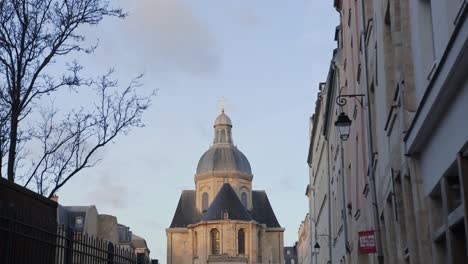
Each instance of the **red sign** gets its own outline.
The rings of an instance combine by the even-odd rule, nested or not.
[[[361,231],[363,232],[358,232],[359,240],[359,252],[360,254],[364,254],[375,253],[376,251],[376,246],[375,231]]]

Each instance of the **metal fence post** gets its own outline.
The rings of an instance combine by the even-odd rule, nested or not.
[[[14,228],[13,209],[12,207],[6,207],[8,208],[4,208],[4,214],[5,218],[4,219],[6,222],[6,237],[5,242],[6,240],[5,251],[6,249],[5,256],[5,263],[9,263],[10,261],[14,260],[12,252],[14,241],[15,236],[14,233]]]
[[[11,235],[12,230],[11,227],[12,223],[7,218],[6,221],[7,222],[6,227],[7,227],[5,232],[6,234],[6,236],[3,241],[5,242],[4,249],[5,250],[4,254],[3,263],[8,263],[9,257],[11,251],[12,245],[11,246],[12,242],[11,240],[12,234]]]
[[[67,228],[65,231],[65,237],[66,235],[65,244],[65,263],[68,264],[73,264],[73,251],[74,251],[73,247],[74,247],[73,243],[74,235],[72,230]]]
[[[108,253],[107,258],[108,262],[106,263],[110,264],[114,264],[114,246],[110,241],[108,244]]]

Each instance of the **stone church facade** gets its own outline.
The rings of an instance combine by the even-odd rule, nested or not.
[[[214,139],[213,144],[200,158],[195,176],[195,190],[183,190],[170,227],[166,229],[167,241],[167,264],[195,264],[216,263],[243,264],[266,263],[270,264],[283,263],[283,229],[278,222],[269,201],[265,191],[252,190],[252,182],[253,176],[249,162],[243,153],[233,144],[232,135],[232,124],[230,118],[223,111],[216,119],[214,126]]]

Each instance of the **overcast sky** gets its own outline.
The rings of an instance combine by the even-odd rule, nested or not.
[[[182,190],[194,188],[194,175],[199,158],[209,148],[213,134],[213,123],[220,111],[220,97],[226,97],[226,113],[232,118],[234,142],[250,161],[254,176],[252,188],[266,191],[280,224],[285,228],[285,246],[292,245],[297,239],[298,227],[307,212],[306,186],[308,182],[307,160],[309,119],[314,110],[318,83],[325,80],[335,43],[333,39],[338,17],[331,0],[185,0],[112,0],[111,2],[124,8],[130,15],[126,20],[106,19],[98,26],[87,30],[88,39],[99,40],[99,47],[93,55],[77,57],[90,73],[105,72],[107,68],[113,67],[122,83],[143,72],[145,92],[154,89],[159,90],[151,108],[144,116],[146,127],[133,130],[130,134],[119,138],[99,154],[103,160],[98,166],[84,171],[69,182],[59,193],[59,202],[64,205],[96,205],[99,213],[116,215],[120,223],[130,226],[132,231],[146,239],[151,250],[151,256],[166,264],[166,239],[165,230],[170,224]]]

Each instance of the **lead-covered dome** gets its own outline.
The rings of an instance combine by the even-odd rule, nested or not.
[[[238,172],[246,174],[251,174],[251,169],[250,164],[247,158],[238,148],[231,144],[215,144],[208,150],[203,154],[199,161],[197,168],[197,174],[200,174],[208,172],[227,171]]]
[[[223,125],[231,126],[232,127],[231,119],[224,113],[224,111],[216,118],[214,126]]]
[[[251,175],[251,169],[249,161],[246,157],[237,147],[233,145],[231,130],[232,130],[232,124],[230,118],[223,112],[216,118],[214,126],[214,137],[213,144],[202,156],[199,161],[196,174],[201,174],[211,172],[236,172]]]

